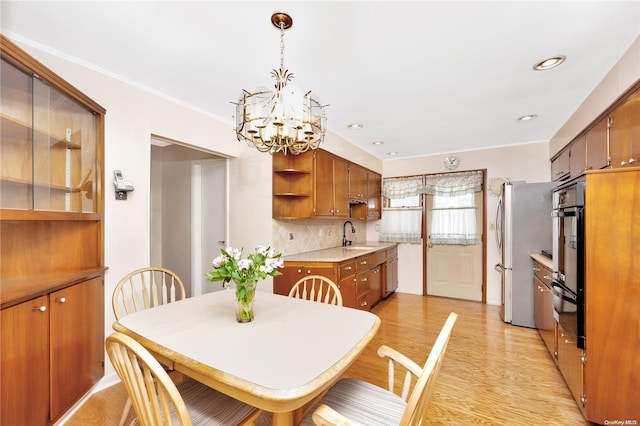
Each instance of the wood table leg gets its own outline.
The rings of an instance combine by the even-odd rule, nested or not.
[[[286,412],[282,413],[272,413],[272,425],[277,426],[292,426],[294,425],[293,416],[293,412]]]

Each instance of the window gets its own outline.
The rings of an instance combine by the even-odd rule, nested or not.
[[[470,245],[479,243],[476,220],[475,192],[480,191],[482,183],[482,172],[466,172],[453,174],[426,176],[426,192],[433,196],[433,205],[431,211],[431,219],[430,240],[431,244],[445,244]]]
[[[385,200],[385,207],[383,208],[382,225],[380,240],[388,242],[415,243],[420,243],[422,239],[422,218],[421,195],[424,191],[424,176],[404,178],[385,178],[383,181],[383,196]]]

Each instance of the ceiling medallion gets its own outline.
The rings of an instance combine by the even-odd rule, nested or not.
[[[272,70],[271,75],[277,81],[272,89],[262,85],[253,92],[243,90],[236,105],[235,124],[236,135],[239,141],[244,140],[250,145],[255,146],[259,151],[274,154],[279,152],[297,155],[311,149],[315,149],[324,141],[326,116],[324,109],[326,105],[321,105],[319,99],[309,91],[302,92],[296,85],[289,84],[294,75],[284,68],[284,31],[292,27],[293,20],[286,12],[275,12],[271,17],[271,22],[280,32],[280,68]]]

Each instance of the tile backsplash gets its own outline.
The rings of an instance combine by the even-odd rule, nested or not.
[[[289,255],[339,246],[342,244],[343,231],[343,227],[346,220],[319,220],[315,219],[301,220],[273,220],[273,246],[284,255]],[[363,242],[367,240],[366,229],[366,223],[360,220],[351,220],[356,231],[355,233],[351,233],[351,228],[348,224],[345,226],[347,239],[352,240],[354,244],[357,242]]]

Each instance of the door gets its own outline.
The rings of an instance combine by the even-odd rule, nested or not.
[[[477,301],[483,301],[483,240],[482,236],[483,222],[483,191],[474,193],[475,203],[475,217],[479,243],[471,245],[441,244],[433,244],[430,237],[432,226],[432,211],[434,200],[434,195],[426,195],[427,229],[427,245],[426,249],[427,281],[426,286],[428,295],[456,298]]]
[[[200,232],[194,232],[194,241],[200,240],[199,244],[193,247],[196,251],[193,257],[200,259],[199,268],[193,275],[194,290],[196,289],[198,280],[202,294],[222,289],[220,282],[210,282],[206,280],[205,274],[211,270],[211,261],[220,254],[220,250],[226,247],[227,219],[227,194],[226,190],[227,176],[227,160],[213,160],[208,162],[200,164],[200,196],[193,199],[201,198],[200,209],[194,208],[194,212],[199,212]]]

